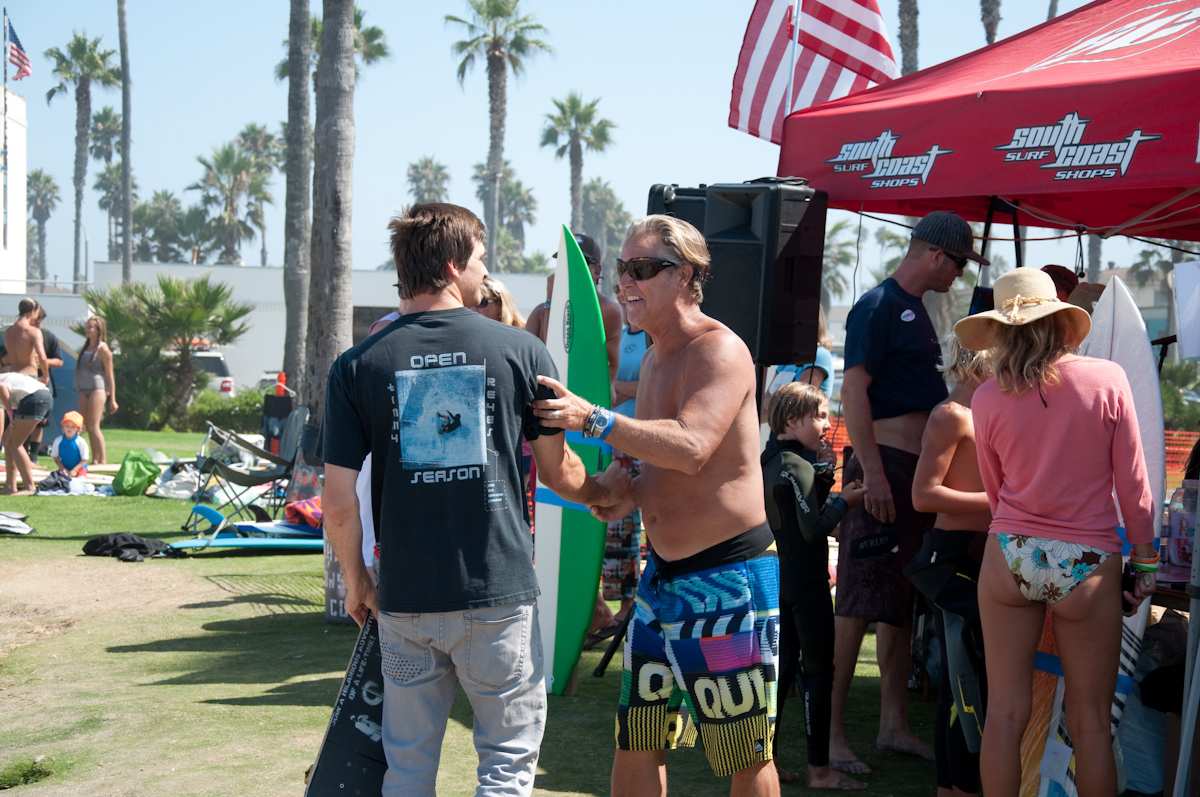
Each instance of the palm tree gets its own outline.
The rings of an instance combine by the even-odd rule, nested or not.
[[[523,183],[516,178],[510,163],[505,159],[501,172],[500,201],[496,225],[498,229],[507,230],[522,252],[525,244],[525,226],[536,223],[537,201],[530,188],[525,187]],[[490,204],[491,191],[486,164],[476,163],[473,170],[472,179],[476,186],[476,196],[486,208]]]
[[[1001,0],[981,0],[981,20],[983,24],[985,32],[985,38],[988,45],[993,44],[996,39],[998,25],[1001,20],[1000,12]]]
[[[48,274],[46,258],[46,224],[49,218],[60,202],[59,188],[53,178],[47,172],[36,168],[27,174],[27,204],[36,226],[37,236],[37,267],[35,278],[44,282]]]
[[[617,284],[615,277],[615,261],[628,229],[634,219],[626,209],[609,183],[599,178],[593,178],[582,186],[582,231],[601,243],[604,254],[602,285],[612,286]]]
[[[901,72],[903,76],[918,71],[918,46],[919,40],[918,17],[918,5],[917,0],[899,0],[898,8],[899,24],[898,36],[902,57]]]
[[[134,208],[132,216],[135,255],[139,261],[169,263],[182,261],[183,256],[179,247],[179,226],[184,212],[180,201],[171,191],[159,190],[154,193],[149,201],[138,202]]]
[[[136,283],[103,291],[86,291],[87,300],[107,321],[110,338],[122,348],[122,357],[117,360],[118,378],[137,403],[144,388],[158,393],[157,424],[179,422],[199,382],[192,354],[193,341],[203,338],[217,345],[228,345],[242,337],[249,329],[245,321],[253,306],[234,301],[231,287],[206,277],[188,281],[162,274],[156,284]]]
[[[255,174],[253,160],[235,144],[231,143],[215,149],[211,158],[196,157],[205,171],[201,180],[188,186],[187,190],[201,191],[201,204],[207,209],[217,211],[211,220],[214,234],[221,246],[218,262],[229,263],[241,263],[240,248],[241,242],[253,237],[254,231],[241,215],[241,202],[248,193]]]
[[[126,0],[117,0],[122,98],[121,167],[122,171],[122,185],[120,215],[123,234],[121,254],[122,262],[122,280],[126,285],[132,281],[132,229],[133,185],[131,157],[131,78],[127,30]]]
[[[354,53],[364,66],[369,66],[389,56],[390,52],[384,31],[376,26],[364,26],[365,12],[356,6],[354,12]],[[317,89],[315,79],[318,66],[323,28],[322,19],[312,15],[309,19],[309,31],[310,45],[307,60],[308,70],[312,77],[314,92]],[[292,35],[283,42],[284,48],[289,52],[289,56],[278,63],[275,70],[276,80],[290,80],[290,60]]]
[[[92,188],[99,193],[98,207],[107,213],[108,221],[108,245],[107,256],[110,262],[119,258],[125,235],[119,221],[114,223],[113,214],[120,211],[124,194],[122,167],[120,163],[113,163],[105,167],[97,176]],[[132,187],[136,197],[136,180]]]
[[[267,175],[257,171],[252,177],[247,190],[247,211],[246,220],[253,227],[259,231],[261,243],[261,266],[266,267],[268,263],[268,255],[266,245],[265,216],[265,206],[273,203],[273,197],[267,187]]]
[[[289,83],[287,137],[284,286],[286,313],[284,368],[296,390],[301,391],[307,342],[308,300],[310,289],[311,233],[310,218],[315,169],[313,154],[313,131],[309,123],[308,84],[317,93],[317,73],[323,30],[322,19],[310,15],[308,1],[291,0],[289,20],[289,37],[283,41],[289,56],[276,66],[276,77]],[[389,51],[383,29],[364,25],[365,13],[356,7],[353,14],[354,36],[354,54],[364,67],[388,57]]]
[[[1050,20],[1056,17],[1058,12],[1058,0],[1050,0],[1049,2],[1048,15],[1047,20]]]
[[[316,419],[321,417],[328,372],[334,358],[351,344],[352,303],[351,298],[351,252],[352,172],[355,142],[354,96],[357,71],[355,63],[355,14],[352,4],[333,0],[324,0],[321,57],[318,64],[315,149],[314,212],[312,246],[312,279],[310,287],[306,371],[303,381],[305,401]]]
[[[265,226],[265,204],[273,204],[273,197],[267,187],[267,183],[274,170],[281,167],[284,153],[283,141],[263,125],[252,123],[245,126],[236,139],[236,144],[251,158],[256,178],[249,192],[249,201],[248,214],[251,218],[251,224],[259,230],[261,242],[261,266],[266,267],[268,260]]]
[[[444,17],[446,23],[461,26],[467,37],[452,44],[452,50],[460,59],[457,70],[457,77],[461,87],[477,60],[485,61],[488,84],[489,121],[489,144],[487,162],[489,181],[492,187],[490,203],[485,206],[485,222],[488,232],[487,249],[494,250],[499,209],[506,115],[508,69],[517,77],[524,70],[525,59],[539,52],[552,52],[550,44],[538,37],[546,33],[546,28],[529,15],[519,14],[520,0],[467,0],[471,19],[450,15]]]
[[[90,128],[90,139],[89,148],[91,157],[106,164],[111,163],[116,152],[118,140],[121,136],[122,125],[121,118],[111,106],[105,106],[93,115]]]
[[[571,229],[582,228],[582,164],[584,146],[590,152],[603,152],[611,142],[611,133],[615,125],[611,120],[598,118],[597,109],[599,98],[586,103],[577,92],[571,92],[562,100],[552,100],[556,112],[546,115],[546,123],[542,133],[541,147],[555,147],[555,156],[559,158],[568,157],[570,166],[570,189]]]
[[[207,262],[208,256],[220,246],[219,242],[214,234],[214,228],[206,208],[201,203],[188,208],[178,220],[176,228],[177,244],[182,252],[186,253],[191,264],[201,264]]]
[[[1168,257],[1160,247],[1152,246],[1140,250],[1138,258],[1130,268],[1129,276],[1140,288],[1153,281],[1157,283],[1157,298],[1161,298],[1165,303],[1167,308],[1166,329],[1164,334],[1172,334],[1175,330],[1175,310],[1173,298],[1172,275],[1175,265],[1183,260],[1184,252],[1171,249]],[[1162,241],[1162,243],[1181,248],[1188,248],[1188,242],[1178,241]],[[1178,347],[1173,350],[1177,353]]]
[[[116,86],[121,76],[111,62],[114,51],[101,49],[100,38],[90,39],[83,34],[76,33],[67,44],[65,52],[56,47],[45,50],[44,57],[53,62],[52,72],[59,82],[46,93],[47,104],[59,95],[74,90],[76,105],[76,127],[73,183],[75,194],[73,274],[74,290],[78,292],[85,276],[82,260],[82,210],[87,168],[89,133],[91,117],[91,90],[93,83],[102,87]]]
[[[302,364],[305,360],[311,237],[310,227],[312,158],[312,132],[310,124],[309,86],[313,46],[312,37],[305,32],[310,26],[309,0],[290,0],[287,68],[288,92],[288,114],[285,126],[285,242],[283,284],[285,305],[285,337],[283,369],[297,392],[302,390],[303,373]]]
[[[843,269],[852,267],[855,261],[855,242],[851,235],[851,222],[842,218],[827,227],[823,255],[820,302],[828,315],[834,298],[841,298],[849,292],[849,284]]]
[[[426,156],[414,162],[410,163],[407,169],[407,178],[409,186],[409,192],[413,199],[414,203],[443,202],[447,201],[449,194],[449,183],[450,177],[447,166],[438,162],[431,156]]]

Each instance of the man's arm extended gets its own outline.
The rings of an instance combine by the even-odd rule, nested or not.
[[[990,511],[986,491],[968,492],[944,486],[944,481],[960,441],[966,432],[964,419],[942,408],[932,413],[923,433],[921,452],[913,479],[912,496],[913,508],[920,512],[955,514],[980,513]]]
[[[580,458],[565,444],[564,434],[543,435],[531,441],[539,479],[554,492],[566,500],[592,507],[611,505],[625,497],[629,490],[627,476],[623,476],[623,471],[604,474],[599,477],[590,476]]]
[[[360,627],[365,622],[367,610],[378,613],[378,601],[375,588],[361,557],[362,532],[355,486],[359,471],[326,463],[325,468],[325,481],[322,497],[323,522],[326,538],[330,541],[340,565],[346,588],[346,610]]]
[[[654,466],[695,475],[702,469],[727,435],[749,392],[754,390],[754,366],[745,345],[732,332],[714,329],[690,344],[686,353],[675,355],[687,357],[682,384],[676,390],[684,401],[676,418],[645,420],[617,416],[607,442],[632,457]],[[534,403],[535,411],[544,425],[580,431],[592,408],[590,403],[568,392],[563,385],[547,377],[539,377],[540,382],[553,388],[558,398]],[[656,366],[651,362],[642,367],[652,369]],[[644,373],[639,385],[647,383]]]
[[[895,520],[894,500],[883,467],[878,445],[874,433],[873,421],[868,394],[871,377],[864,366],[859,365],[845,370],[841,395],[843,411],[847,429],[857,458],[863,470],[865,487],[864,506],[870,514],[886,524]]]

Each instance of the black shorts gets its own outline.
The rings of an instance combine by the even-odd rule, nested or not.
[[[913,587],[902,571],[921,546],[923,536],[936,520],[936,514],[916,512],[911,501],[912,486],[918,455],[881,444],[879,452],[895,505],[895,522],[883,525],[862,506],[851,508],[842,521],[839,542],[835,615],[900,626],[909,625],[912,616]],[[863,478],[863,471],[856,457],[851,457],[844,468],[843,483]]]
[[[25,396],[17,405],[13,413],[13,420],[35,420],[41,422],[49,416],[52,408],[52,399],[49,389],[35,391]]]

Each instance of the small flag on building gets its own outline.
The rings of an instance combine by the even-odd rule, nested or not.
[[[30,60],[20,41],[10,20],[5,17],[6,26],[5,37],[7,48],[7,61],[16,67],[16,72],[12,79],[19,80],[32,74]]]
[[[734,77],[728,126],[780,144],[783,122],[788,113],[861,91],[896,77],[899,73],[877,0],[756,0],[744,37]],[[792,18],[798,8],[798,20]]]

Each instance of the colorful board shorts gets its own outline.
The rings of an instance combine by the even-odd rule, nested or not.
[[[1092,546],[1032,536],[998,532],[997,540],[1010,572],[1022,594],[1030,601],[1054,604],[1064,599],[1076,586],[1084,581],[1112,554]]]
[[[621,750],[654,751],[694,745],[698,732],[714,774],[723,777],[773,758],[773,737],[776,703],[779,607],[779,570],[773,535],[765,524],[683,560],[667,562],[653,555],[640,582],[625,644],[621,691],[616,720],[616,744]]]

